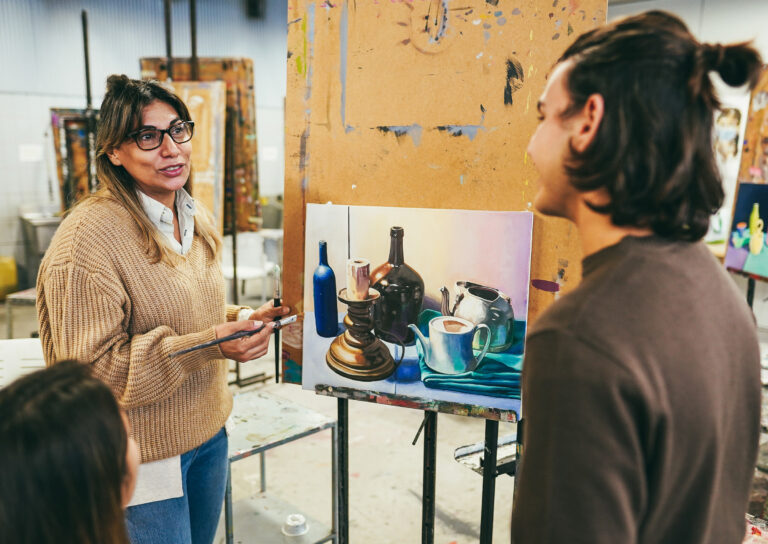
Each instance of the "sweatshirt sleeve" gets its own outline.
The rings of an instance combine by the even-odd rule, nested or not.
[[[48,267],[38,283],[38,307],[41,339],[47,364],[51,365],[58,361],[73,360],[92,365],[95,375],[110,386],[123,408],[128,409],[151,404],[169,397],[177,390],[188,376],[212,360],[225,358],[217,345],[171,358],[170,353],[215,339],[214,327],[196,333],[180,335],[165,325],[131,337],[128,333],[130,300],[120,282],[101,271],[92,273],[72,262],[68,264]]]
[[[253,309],[251,307],[247,306],[229,305],[229,303],[226,307],[226,320],[229,322],[234,321],[238,321],[240,316],[239,315],[240,311],[245,310],[249,310],[253,313]]]
[[[637,428],[643,417],[643,403],[627,371],[600,351],[564,331],[545,331],[527,339],[523,383],[523,447],[513,508],[512,542],[529,544],[558,542],[599,544],[636,542],[639,522],[647,496],[643,451]]]

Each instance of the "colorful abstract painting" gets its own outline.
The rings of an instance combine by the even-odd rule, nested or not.
[[[399,396],[409,399],[442,401],[505,410],[519,410],[520,382],[529,298],[532,212],[503,212],[307,204],[302,385],[313,390],[326,386]],[[335,280],[335,293],[329,285],[330,269]],[[371,289],[363,280],[369,277]]]
[[[88,138],[86,110],[53,108],[50,110],[53,141],[55,151],[57,175],[59,181],[60,197],[62,211],[66,211],[90,192],[88,170]],[[94,111],[94,115],[98,120],[98,111]]]
[[[761,183],[740,183],[734,209],[733,222],[725,257],[725,264],[728,269],[740,272],[764,279],[768,279],[768,249],[766,242],[765,222],[768,218],[768,185]]]
[[[716,162],[721,177],[724,194],[724,200],[719,210],[710,218],[710,227],[705,238],[708,243],[723,243],[727,240],[730,230],[730,225],[737,185],[738,175],[741,159],[743,134],[746,126],[746,121],[749,104],[749,95],[743,93],[739,94],[732,92],[720,92],[721,107],[715,114],[714,120],[713,143]]]

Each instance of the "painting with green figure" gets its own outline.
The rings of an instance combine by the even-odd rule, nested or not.
[[[725,257],[725,264],[728,269],[763,279],[768,279],[768,248],[766,243],[765,220],[768,216],[768,184],[740,183],[734,209],[732,226]]]

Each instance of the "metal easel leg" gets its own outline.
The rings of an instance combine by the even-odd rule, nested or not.
[[[434,539],[435,511],[436,465],[437,416],[437,412],[430,411],[426,411],[424,423],[424,447],[422,509],[422,544],[434,544]]]
[[[753,277],[748,278],[747,293],[747,302],[750,308],[753,308],[753,305],[756,280]]]
[[[499,421],[486,420],[485,435],[485,446],[483,460],[483,481],[480,538],[480,544],[491,544],[493,536],[493,527],[496,471],[497,457],[498,431]]]
[[[348,483],[348,399],[339,398],[337,404],[338,434],[338,504],[338,544],[349,544],[348,505],[349,494]]]
[[[234,544],[233,523],[233,503],[232,498],[231,475],[231,464],[228,460],[227,473],[227,477],[225,497],[225,517],[226,539],[226,544]]]
[[[333,544],[339,544],[339,475],[338,420],[332,428],[332,441],[331,446],[332,468],[332,480],[331,484],[332,490],[332,526]]]

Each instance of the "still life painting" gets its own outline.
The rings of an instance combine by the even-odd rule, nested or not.
[[[725,258],[725,265],[728,269],[737,271],[763,278],[768,278],[768,249],[766,242],[765,222],[764,217],[768,217],[768,184],[740,183],[733,215],[733,222]]]
[[[304,285],[304,359],[302,382],[304,389],[314,389],[318,385],[397,395],[422,400],[439,400],[497,409],[519,408],[520,386],[527,315],[533,216],[531,212],[500,212],[307,204]]]

